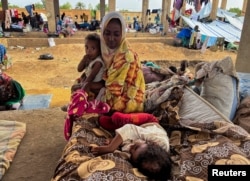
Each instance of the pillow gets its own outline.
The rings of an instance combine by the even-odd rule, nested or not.
[[[206,100],[218,109],[224,115],[231,120],[233,120],[235,115],[236,110],[239,104],[239,97],[238,84],[239,80],[237,75],[235,69],[232,59],[228,57],[222,60],[197,64],[196,69],[196,78],[198,79],[203,77],[204,79],[201,87],[201,91],[200,96]]]
[[[231,121],[214,106],[207,101],[201,97],[188,87],[184,87],[184,93],[179,111],[179,115],[181,119],[182,120],[190,120],[197,123],[201,122],[205,122],[207,123],[215,121],[224,121],[232,123],[231,122]],[[185,121],[180,122],[185,123]]]

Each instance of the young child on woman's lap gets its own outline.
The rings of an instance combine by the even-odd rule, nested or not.
[[[66,107],[67,115],[65,123],[65,127],[64,131],[65,139],[68,140],[71,135],[73,123],[76,118],[82,116],[86,112],[105,113],[109,111],[109,107],[107,104],[103,103],[99,100],[95,100],[97,96],[100,97],[99,93],[104,91],[100,91],[104,86],[104,82],[102,78],[105,70],[105,65],[101,57],[100,38],[97,33],[91,33],[86,36],[85,41],[85,49],[86,55],[84,55],[82,59],[79,63],[77,68],[78,72],[83,72],[80,78],[77,79],[77,84],[73,85],[71,89],[72,93],[70,103]],[[90,95],[94,95],[91,98]]]

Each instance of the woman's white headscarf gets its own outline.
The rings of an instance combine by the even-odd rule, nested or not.
[[[122,38],[120,44],[120,46],[125,39],[126,29],[126,25],[125,21],[123,17],[119,12],[113,11],[114,12],[110,12],[104,16],[102,21],[101,24],[101,36],[100,34],[101,42],[101,50],[103,59],[105,64],[108,69],[110,65],[117,49],[118,49],[119,47],[116,49],[112,49],[108,48],[105,42],[103,35],[104,31],[106,27],[110,21],[110,20],[115,18],[120,20],[122,27]]]

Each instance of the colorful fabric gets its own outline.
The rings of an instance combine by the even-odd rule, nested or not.
[[[4,64],[4,58],[6,54],[7,53],[6,48],[4,45],[0,44],[0,63],[3,64]]]
[[[67,142],[55,169],[51,181],[74,180],[84,181],[91,180],[105,181],[109,180],[136,181],[147,181],[148,179],[142,174],[126,159],[124,159],[125,154],[119,150],[116,150],[115,153],[110,153],[100,156],[95,157],[91,151],[91,147],[95,145],[105,145],[105,139],[112,137],[110,133],[102,129],[97,125],[98,115],[96,114],[86,114],[74,123],[75,124],[72,135],[71,139]]]
[[[101,39],[102,55],[107,68],[108,69],[104,78],[105,82],[106,92],[105,98],[107,103],[111,106],[111,110],[116,111],[127,113],[136,112],[143,112],[143,107],[145,88],[145,83],[143,73],[141,67],[141,62],[140,62],[137,54],[131,50],[127,41],[125,38],[125,22],[122,16],[117,12],[111,12],[104,17],[102,25]],[[122,26],[122,41],[119,48],[115,50],[111,50],[106,46],[104,41],[103,34],[104,30],[108,23],[112,18],[119,18],[121,22]]]
[[[25,6],[25,8],[31,17],[33,16],[33,14],[34,6],[32,4],[30,5]]]
[[[12,22],[10,12],[9,10],[5,10],[5,29],[10,29],[10,26]]]
[[[115,131],[115,129],[117,129],[127,124],[142,125],[142,124],[155,122],[158,123],[158,119],[154,116],[152,114],[144,113],[127,113],[115,112],[111,117],[103,115],[100,116],[99,121],[100,126],[101,126],[105,129],[111,131]]]
[[[174,3],[174,7],[178,10],[180,11],[181,7],[182,9],[183,4],[183,0],[175,0]]]
[[[1,73],[0,76],[0,105],[2,105],[10,107],[14,104],[22,101],[25,95],[25,91],[20,83],[12,79],[11,77],[4,73]]]
[[[244,129],[234,124],[223,116],[219,111],[206,101],[191,90],[185,87],[183,97],[175,109],[180,116],[168,123],[167,132],[169,136],[169,140],[171,147],[171,157],[173,162],[172,166],[172,180],[199,180],[208,181],[208,165],[222,165],[231,164],[240,165],[238,164],[250,165],[250,134]],[[148,179],[134,170],[137,170],[128,162],[126,152],[120,149],[110,153],[95,157],[90,150],[93,146],[105,145],[105,140],[112,137],[110,133],[103,129],[101,129],[97,123],[98,115],[90,115],[86,114],[77,121],[74,127],[72,137],[65,147],[57,164],[51,181],[72,180],[106,180],[111,177],[114,180],[139,180],[146,181]],[[164,105],[165,114],[172,114],[168,111],[174,102]],[[110,161],[114,162],[115,166],[111,166]]]
[[[12,80],[12,84],[14,88],[14,91],[11,98],[6,102],[6,105],[11,105],[15,103],[20,102],[22,101],[26,93],[25,92],[25,91],[20,83],[14,80]]]
[[[85,113],[98,113],[100,114],[109,112],[110,108],[109,105],[98,100],[96,100],[88,101],[88,93],[81,89],[78,89],[72,94],[70,103],[68,107],[67,114],[64,127],[64,136],[66,140],[69,140],[70,136],[71,136],[73,124],[76,119],[80,117]]]
[[[26,132],[26,124],[21,122],[4,120],[0,120],[0,161],[0,180],[1,180],[5,173],[11,165],[11,161],[12,162],[14,158],[19,145]]]

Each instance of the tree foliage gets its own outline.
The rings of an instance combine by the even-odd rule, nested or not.
[[[76,9],[85,9],[86,7],[84,3],[82,2],[77,2],[75,8]]]
[[[41,1],[43,5],[45,9],[46,7],[46,0],[41,0]]]
[[[96,10],[100,10],[100,3],[98,3],[95,8]],[[108,5],[106,3],[105,6],[105,11],[109,11]]]
[[[20,8],[18,7],[20,6],[16,5],[9,4],[8,7],[11,8]],[[1,6],[2,8],[2,5]]]
[[[68,10],[72,9],[72,7],[70,3],[68,2],[67,2],[59,7],[61,8],[59,9],[68,9]]]
[[[38,3],[34,3],[35,8],[38,9],[45,9],[45,7],[43,3],[37,2]]]
[[[229,12],[236,13],[238,15],[236,16],[241,16],[242,11],[238,8],[231,8],[230,7]]]
[[[92,8],[91,13],[91,18],[96,19],[96,10],[93,10]]]

